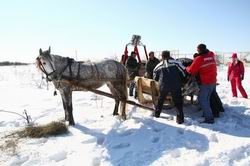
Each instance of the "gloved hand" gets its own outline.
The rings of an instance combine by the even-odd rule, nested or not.
[[[244,75],[241,75],[241,80],[244,80]]]
[[[192,75],[187,72],[187,68],[185,67],[183,70],[185,75],[188,76],[189,76]]]

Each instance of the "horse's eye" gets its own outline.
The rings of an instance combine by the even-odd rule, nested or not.
[[[43,65],[46,65],[46,62],[43,62]]]

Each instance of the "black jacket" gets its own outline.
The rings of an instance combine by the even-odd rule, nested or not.
[[[185,72],[185,68],[180,61],[177,61],[173,59],[169,59],[161,62],[155,67],[153,77],[154,80],[159,81],[160,87],[160,91],[171,91],[180,90],[182,86],[182,81],[186,76]]]
[[[139,68],[140,66],[136,59],[132,56],[129,56],[125,64],[126,68],[127,68],[130,79],[134,79],[134,77],[139,75]]]
[[[151,79],[153,78],[153,71],[154,69],[157,65],[158,64],[160,63],[159,59],[155,58],[153,60],[149,59],[146,64],[146,67],[147,77]]]

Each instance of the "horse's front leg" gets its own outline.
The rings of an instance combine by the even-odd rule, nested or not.
[[[114,117],[115,115],[119,115],[118,112],[119,105],[120,101],[119,100],[115,100],[115,105],[113,113]]]
[[[70,88],[65,88],[61,90],[60,91],[61,95],[63,104],[63,106],[65,113],[65,120],[68,121],[69,121],[69,125],[75,125],[74,118],[73,119],[73,114],[72,110],[73,112],[72,99],[72,92]]]

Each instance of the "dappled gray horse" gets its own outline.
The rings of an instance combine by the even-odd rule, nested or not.
[[[55,88],[59,90],[62,98],[63,106],[65,113],[65,120],[69,122],[70,126],[75,124],[72,111],[73,111],[72,102],[72,91],[86,91],[98,88],[105,84],[109,87],[111,93],[115,99],[115,107],[112,115],[118,115],[119,100],[121,101],[121,105],[120,109],[122,118],[126,120],[126,111],[127,89],[127,71],[125,67],[117,61],[111,60],[105,60],[98,63],[86,62],[78,62],[73,59],[50,54],[50,48],[46,51],[39,50],[39,55],[36,60],[39,68],[46,76],[48,80],[53,82]]]

